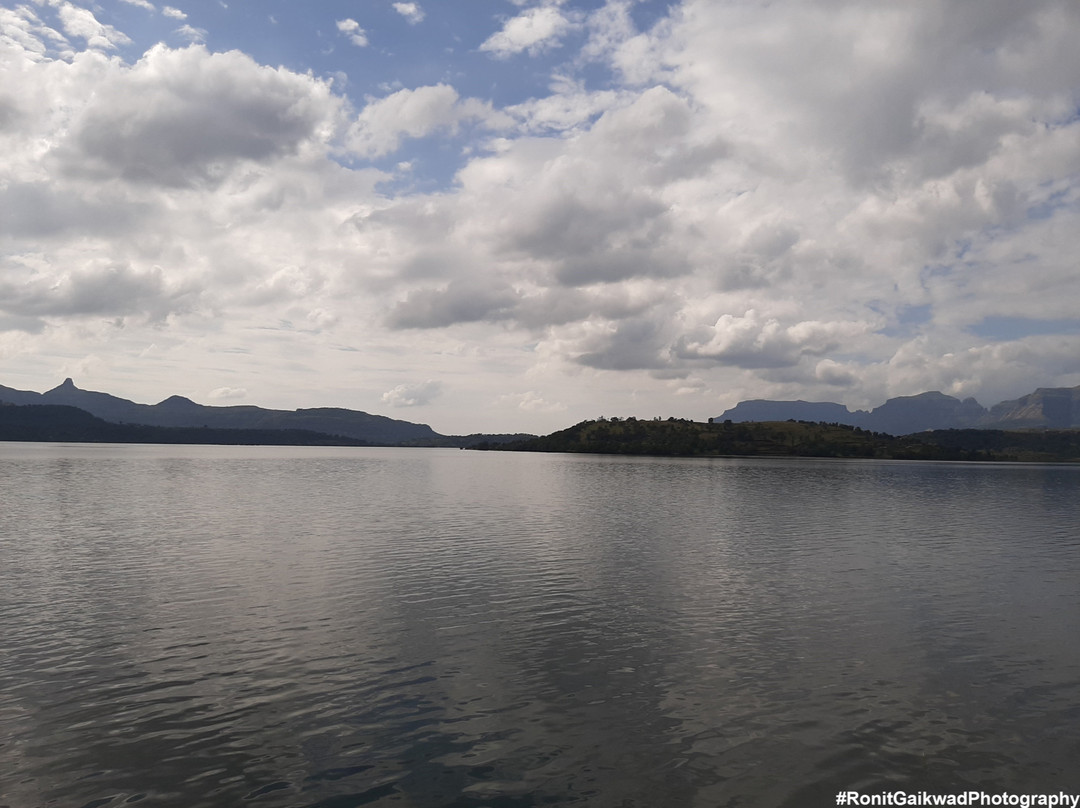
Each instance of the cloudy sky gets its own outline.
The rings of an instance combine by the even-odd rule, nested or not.
[[[932,389],[990,404],[1045,386],[1080,385],[1080,3],[1053,1],[627,0],[173,0],[2,0],[0,15],[0,385],[43,392],[71,375],[79,385],[151,404],[177,392],[205,404],[254,404],[270,407],[343,406],[431,424],[438,432],[551,431],[599,415],[707,418],[746,398],[833,400],[858,408]]]

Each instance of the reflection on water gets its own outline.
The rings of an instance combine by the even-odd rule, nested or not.
[[[1080,468],[855,461],[687,460],[496,454],[436,450],[0,445],[0,805],[357,806],[793,806],[833,804],[838,789],[1080,791],[1080,588]]]

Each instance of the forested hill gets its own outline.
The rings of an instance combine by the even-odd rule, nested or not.
[[[674,419],[652,421],[616,418],[583,422],[547,436],[499,445],[482,445],[475,448],[527,451],[674,456],[784,456],[946,460],[1080,461],[1080,430],[999,431],[995,430],[942,430],[898,437],[846,425],[789,421],[734,423],[705,423]]]

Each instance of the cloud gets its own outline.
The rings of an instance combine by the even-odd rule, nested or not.
[[[663,244],[670,232],[666,206],[656,200],[640,195],[626,199],[622,208],[577,198],[554,199],[549,204],[534,211],[534,216],[517,224],[507,247],[552,263],[555,278],[564,285],[577,286],[600,282],[612,283],[639,276],[669,277],[684,272],[686,267],[677,254],[666,253],[657,246]]]
[[[547,401],[538,391],[531,390],[523,393],[507,394],[499,397],[499,402],[510,404],[521,411],[529,413],[559,413],[567,410],[567,406],[563,403]]]
[[[711,329],[700,329],[695,335],[682,337],[677,348],[680,357],[688,359],[702,359],[749,369],[785,367],[795,365],[805,356],[822,356],[874,330],[872,324],[865,322],[836,322],[802,321],[785,327],[776,318],[765,318],[751,308],[742,317],[729,314],[722,315]]]
[[[499,58],[507,58],[512,55],[526,51],[535,54],[557,46],[559,37],[572,27],[572,23],[556,6],[546,5],[532,8],[507,21],[501,30],[490,37],[480,45],[480,50],[489,52]]]
[[[296,300],[310,298],[324,286],[325,280],[318,270],[310,267],[285,266],[269,273],[257,283],[249,288],[243,298],[246,305],[264,305],[268,303]],[[311,320],[317,324],[321,318],[317,313]]]
[[[444,287],[435,289],[425,288],[412,291],[392,308],[386,320],[387,324],[393,329],[417,328],[428,329],[445,327],[460,323],[483,321],[496,321],[508,317],[519,300],[514,290],[504,287],[489,287],[482,282],[454,281]]]
[[[337,20],[336,25],[339,31],[347,35],[351,42],[358,47],[365,47],[369,44],[365,30],[360,26],[358,22],[350,18],[341,20]]]
[[[833,161],[849,181],[861,185],[925,179],[928,169],[941,176],[977,158],[975,148],[985,155],[999,135],[1027,117],[1018,110],[998,118],[987,133],[976,122],[986,102],[970,106],[971,94],[985,92],[1003,102],[1021,88],[1043,97],[1063,90],[1080,59],[1067,48],[1060,31],[1075,23],[1075,11],[1058,2],[1041,2],[1022,7],[996,2],[991,12],[976,21],[971,9],[945,4],[934,9],[909,7],[889,10],[858,2],[838,10],[826,3],[808,3],[784,10],[751,4],[731,6],[694,0],[683,4],[674,16],[670,36],[653,36],[650,46],[660,49],[655,59],[644,62],[711,109],[736,115],[739,127],[768,147],[795,134],[789,158]]]
[[[246,398],[248,391],[244,388],[221,387],[211,390],[208,394],[208,398],[212,400],[237,400]]]
[[[886,391],[918,391],[933,389],[961,398],[973,396],[986,406],[1027,393],[1038,387],[1045,387],[1047,378],[1065,379],[1063,386],[1075,386],[1068,381],[1080,373],[1080,336],[1036,336],[1006,343],[988,344],[969,344],[958,349],[946,339],[935,335],[918,337],[901,345],[882,369],[888,381]]]
[[[155,6],[147,0],[122,0],[124,3],[141,8],[154,13],[156,10]]]
[[[66,173],[104,179],[111,177],[175,187],[220,183],[241,161],[267,162],[296,152],[304,143],[317,138],[339,107],[326,85],[311,77],[261,66],[237,51],[213,54],[198,46],[176,50],[158,44],[130,68],[111,67],[96,83],[93,92],[72,120],[70,128],[51,155]]]
[[[574,345],[578,352],[573,361],[591,368],[616,371],[657,370],[669,368],[670,326],[666,317],[639,315],[613,323],[589,324],[589,333]]]
[[[15,315],[0,314],[0,333],[17,331],[29,334],[39,334],[44,331],[46,325],[44,321],[39,318]],[[3,355],[2,346],[0,344],[0,355]]]
[[[306,313],[306,319],[316,330],[331,329],[338,324],[341,320],[340,316],[325,308],[317,307]]]
[[[483,119],[491,114],[490,106],[476,99],[461,100],[456,90],[445,84],[401,90],[381,99],[371,99],[362,110],[350,131],[349,140],[351,147],[360,154],[371,157],[378,157],[397,151],[403,138],[420,138],[442,129],[453,131],[463,121]]]
[[[188,24],[186,24],[174,30],[176,34],[191,43],[200,43],[204,42],[208,33],[205,29],[196,28]]]
[[[662,297],[646,286],[635,289],[628,289],[620,285],[605,284],[588,287],[569,288],[558,286],[520,295],[512,313],[516,323],[525,328],[539,330],[592,320],[615,321],[639,315],[654,307]]]
[[[187,14],[181,10],[170,6],[164,6],[162,9],[162,15],[179,20],[183,20],[187,18]]]
[[[471,383],[440,401],[466,431],[491,411],[552,427],[611,408],[601,400],[636,401],[643,414],[715,414],[741,397],[842,398],[853,407],[933,388],[994,400],[1026,393],[1025,386],[1079,383],[1077,334],[1047,324],[1072,319],[1080,288],[1075,259],[1080,220],[1079,5],[1063,0],[953,4],[681,2],[648,11],[626,0],[610,0],[576,16],[570,4],[519,2],[483,51],[494,58],[566,46],[554,59],[533,62],[527,89],[502,80],[489,91],[467,72],[422,87],[388,83],[406,67],[392,62],[370,82],[383,97],[346,98],[341,80],[261,64],[241,52],[153,46],[133,62],[120,34],[63,0],[0,8],[0,238],[0,346],[7,367],[26,378],[90,350],[118,367],[153,344],[159,364],[140,383],[168,388],[179,365],[256,373],[283,405],[318,405],[367,395],[370,408],[404,379],[434,378],[430,363]],[[333,383],[359,365],[367,380],[363,393]],[[237,377],[205,375],[194,389],[212,390]],[[341,35],[364,34],[355,19]],[[520,387],[531,398],[499,398]]]
[[[324,278],[306,251],[316,246],[306,240],[334,225],[325,223],[326,181],[337,169],[324,155],[341,117],[342,99],[332,96],[327,85],[304,75],[263,67],[238,52],[211,54],[199,47],[176,50],[158,44],[134,65],[89,53],[73,59],[38,59],[26,50],[6,63],[18,78],[10,86],[9,129],[0,131],[6,158],[0,168],[0,231],[8,247],[0,261],[0,312],[26,323],[49,321],[49,340],[66,333],[65,321],[86,329],[87,318],[124,317],[130,330],[135,322],[163,323],[178,315],[213,318],[223,311],[271,305],[315,330],[333,327],[332,301],[318,301]],[[357,199],[370,191],[373,180],[360,171],[335,180],[343,193]],[[299,312],[288,310],[300,295],[308,298]],[[289,276],[289,268],[306,267],[303,279]],[[281,220],[270,232],[264,228],[279,210]],[[305,206],[300,197],[321,200],[315,207]]]
[[[628,98],[617,90],[587,91],[583,82],[573,80],[565,76],[556,76],[552,82],[553,93],[504,108],[503,112],[514,119],[522,132],[535,135],[566,134],[583,130],[605,111],[625,104]]]
[[[632,0],[608,0],[605,4],[590,14],[586,19],[587,41],[581,51],[582,59],[602,61],[611,59],[613,55],[630,40],[639,36],[631,15]]]
[[[197,300],[198,290],[189,284],[171,282],[159,268],[141,270],[122,264],[97,263],[77,270],[42,272],[30,271],[21,281],[6,277],[0,283],[0,310],[14,316],[31,317],[146,314],[159,320],[172,312],[188,309]]]
[[[417,24],[425,19],[425,13],[417,2],[394,2],[392,7],[412,25]]]
[[[69,188],[44,181],[25,181],[16,179],[8,182],[5,187],[0,187],[0,206],[5,212],[0,219],[0,230],[10,235],[39,238],[54,236],[65,233],[79,233],[88,235],[117,236],[142,223],[148,223],[152,210],[143,202],[137,202],[115,188],[97,187],[87,189],[85,193],[73,194]]]
[[[120,45],[131,44],[131,39],[111,26],[100,23],[90,10],[75,6],[69,2],[61,2],[58,8],[58,15],[64,30],[69,36],[79,37],[85,40],[89,48],[111,50]]]
[[[1060,196],[1044,233],[1023,211],[1057,192],[1046,181],[1076,170],[1078,148],[1064,139],[1075,126],[1054,99],[1064,88],[1058,83],[1042,100],[979,87],[978,76],[946,71],[958,85],[944,90],[906,53],[887,47],[882,57],[910,70],[913,90],[895,96],[896,109],[881,110],[859,64],[879,58],[875,43],[895,33],[917,51],[922,14],[880,14],[869,6],[833,21],[813,3],[789,18],[766,8],[685,3],[645,35],[636,33],[623,5],[611,4],[608,18],[590,23],[595,46],[589,57],[635,65],[634,81],[662,79],[670,84],[589,94],[574,80],[554,80],[549,95],[505,110],[514,121],[459,171],[452,191],[391,201],[377,216],[380,243],[398,254],[400,290],[386,322],[393,327],[433,330],[465,323],[494,323],[535,333],[545,360],[614,372],[738,374],[739,384],[759,389],[883,390],[897,371],[887,360],[902,342],[884,332],[898,311],[935,300],[973,324],[1003,298],[993,289],[1012,288],[1010,309],[1042,299],[1023,295],[1033,280],[1017,264],[1040,254],[1045,285],[1056,285],[1055,301],[1073,300],[1065,255],[1049,232],[1071,233]],[[912,140],[887,142],[858,116],[908,119]],[[839,136],[820,109],[801,100],[803,87],[852,125]],[[416,274],[416,255],[452,253],[455,261]],[[456,96],[444,91],[440,111],[426,120],[453,120]],[[755,64],[751,72],[715,48],[723,40]],[[816,25],[812,46],[799,40],[810,18]],[[927,330],[944,326],[936,304]],[[837,90],[824,82],[829,76],[848,76]],[[748,34],[767,57],[741,41]],[[1005,243],[1015,245],[1015,257],[1004,259]],[[854,51],[837,47],[845,39],[857,43]]]
[[[814,368],[814,375],[817,380],[829,386],[844,388],[854,386],[859,379],[858,367],[852,363],[841,363],[831,359],[821,359]]]
[[[0,8],[0,45],[13,56],[20,56],[24,59],[35,62],[47,61],[46,56],[52,48],[61,48],[65,55],[70,52],[70,44],[64,35],[44,23],[28,6],[20,5],[14,9]]]
[[[414,384],[400,384],[382,395],[382,401],[394,407],[410,407],[427,405],[441,394],[442,386],[440,382],[429,380]]]
[[[606,110],[591,128],[566,142],[522,138],[491,155],[477,158],[457,175],[472,208],[492,216],[484,235],[505,259],[526,260],[558,284],[570,286],[622,282],[640,277],[673,278],[688,273],[686,247],[693,243],[693,235],[681,232],[680,217],[673,216],[672,201],[663,190],[671,183],[707,170],[724,152],[713,143],[697,143],[687,102],[664,88],[656,88]]]

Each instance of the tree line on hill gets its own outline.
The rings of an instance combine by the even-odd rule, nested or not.
[[[898,437],[845,424],[799,421],[747,422],[737,423],[730,421],[705,423],[673,418],[649,421],[631,417],[589,420],[543,437],[500,444],[480,444],[473,448],[493,450],[675,456],[784,456],[926,460],[1080,462],[1080,430],[939,430]]]

